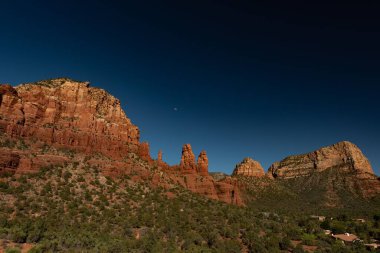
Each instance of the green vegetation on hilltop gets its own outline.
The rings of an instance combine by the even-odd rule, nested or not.
[[[82,81],[77,81],[70,78],[64,77],[60,77],[62,78],[55,78],[38,81],[39,82],[27,83],[28,84],[37,85],[46,87],[50,88],[54,88],[58,86],[60,86],[66,82],[80,82]]]

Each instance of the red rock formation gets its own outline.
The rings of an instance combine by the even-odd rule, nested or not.
[[[324,175],[328,181],[327,188],[327,195],[331,200],[328,205],[336,205],[339,198],[336,191],[343,191],[354,195],[358,194],[365,198],[369,198],[380,194],[380,182],[374,173],[368,160],[357,146],[350,142],[344,141],[315,151],[307,154],[290,156],[279,162],[272,164],[268,172],[269,176],[281,179],[288,179],[300,177],[306,177],[311,178],[317,174],[327,170],[330,172]],[[319,187],[319,184],[313,187]],[[335,187],[332,186],[336,183]],[[329,176],[330,174],[335,176]]]
[[[146,142],[142,142],[144,143],[139,144],[138,154],[140,158],[148,162],[152,162],[152,159],[150,155],[150,151],[149,144]]]
[[[211,176],[201,176],[195,173],[191,174],[182,175],[179,177],[174,174],[170,174],[171,179],[180,185],[186,188],[195,193],[203,195],[211,199],[222,201],[229,204],[233,204],[243,206],[244,202],[241,197],[241,192],[238,185],[238,180],[228,177],[218,181],[214,180]]]
[[[197,171],[199,175],[204,176],[208,176],[208,158],[206,152],[207,151],[202,150],[198,157],[197,164]]]
[[[0,87],[0,95],[8,94],[12,95],[17,96],[17,92],[11,85],[7,84],[1,84]]]
[[[42,168],[51,165],[62,165],[70,160],[68,158],[60,155],[48,154],[40,154],[31,156],[29,151],[14,150],[4,149],[0,149],[0,174],[6,173],[15,174],[15,173],[19,174],[37,172]]]
[[[9,173],[14,174],[20,163],[20,156],[16,154],[2,151],[0,149],[0,174]]]
[[[139,131],[126,116],[120,105],[120,101],[101,89],[89,87],[87,82],[78,82],[67,79],[55,79],[47,81],[17,86],[15,90],[7,86],[1,86],[0,95],[0,129],[11,137],[33,138],[58,147],[66,147],[87,152],[100,152],[108,156],[118,158],[124,157],[128,152],[137,152],[139,144]]]
[[[343,171],[349,171],[374,175],[372,168],[368,160],[361,151],[355,144],[345,141],[344,142],[340,142],[331,146],[325,147],[310,153],[302,155],[289,156],[281,161],[272,164],[268,172],[269,176],[283,178],[290,178],[309,175],[317,171],[323,171],[327,169],[334,168]]]
[[[101,89],[89,87],[88,83],[75,81],[63,78],[21,85],[14,88],[8,85],[0,85],[0,133],[14,141],[22,140],[29,145],[29,150],[18,150],[10,148],[0,148],[0,173],[7,172],[23,173],[36,172],[42,167],[50,165],[62,165],[67,162],[85,162],[90,166],[97,167],[106,175],[117,177],[129,174],[132,182],[137,182],[150,180],[152,187],[160,186],[169,189],[175,184],[179,184],[196,193],[204,195],[209,198],[239,205],[243,204],[236,181],[229,177],[216,182],[208,173],[208,160],[205,152],[201,152],[196,165],[195,157],[189,144],[183,146],[180,166],[169,167],[162,159],[161,151],[156,162],[158,170],[154,169],[153,162],[150,156],[148,143],[139,143],[139,129],[132,124],[123,111],[118,100]],[[48,146],[47,151],[43,151],[43,146]],[[137,154],[143,161],[135,159]],[[74,156],[70,153],[74,149]]]
[[[157,166],[163,170],[166,170],[164,171],[171,169],[173,170],[173,168],[170,168],[170,167],[167,163],[163,161],[163,157],[162,159],[163,154],[161,150],[159,150],[156,165],[157,163]]]
[[[158,155],[157,161],[160,163],[163,162],[162,157],[163,155],[162,150],[159,150]]]
[[[191,145],[189,144],[185,144],[182,149],[182,153],[180,165],[181,170],[185,173],[196,173],[196,170],[195,157],[192,151]]]
[[[260,163],[250,158],[245,158],[241,163],[237,164],[232,174],[236,176],[239,175],[251,177],[261,177],[265,176],[265,172]]]
[[[230,177],[228,177],[224,179],[224,180],[216,182],[216,187],[218,196],[221,201],[232,204],[239,205],[239,206],[244,205],[244,203],[241,197],[239,186],[237,181]]]

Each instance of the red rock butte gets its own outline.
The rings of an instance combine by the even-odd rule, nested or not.
[[[100,152],[108,156],[120,158],[129,152],[137,152],[139,144],[139,130],[126,116],[120,105],[120,101],[102,89],[90,87],[88,82],[77,82],[69,79],[61,78],[35,83],[23,84],[16,87],[2,86],[1,92],[2,94],[0,108],[0,127],[4,133],[11,137],[33,138],[54,146],[68,147],[85,152]]]
[[[363,174],[374,175],[372,168],[367,158],[363,154],[361,150],[354,144],[347,141],[343,141],[330,146],[324,147],[315,151],[306,154],[290,156],[279,162],[272,164],[268,171],[269,176],[277,178],[291,178],[310,175],[314,172],[320,172],[330,168],[338,169],[342,171],[349,171]]]
[[[242,175],[240,176],[255,177],[261,177],[265,176],[265,173],[263,168],[259,162],[254,160],[250,158],[245,158],[241,163],[237,164],[233,172],[234,177],[235,176]]]

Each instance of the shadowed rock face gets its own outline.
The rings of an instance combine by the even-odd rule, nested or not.
[[[7,152],[5,152],[0,150],[0,174],[8,172],[13,174],[16,170],[18,167],[20,163],[20,155]]]
[[[119,100],[101,89],[89,87],[88,82],[78,82],[68,79],[61,78],[52,80],[20,85],[13,89],[3,85],[1,89],[0,110],[0,127],[2,131],[11,137],[34,138],[54,146],[67,147],[86,152],[100,152],[111,157],[121,157],[130,152],[137,152],[139,144],[139,130],[127,117],[121,108]]]
[[[233,172],[234,177],[235,176],[240,175],[250,177],[261,177],[265,176],[265,173],[263,168],[260,163],[250,158],[245,158],[241,163],[237,164]]]
[[[1,85],[0,86],[0,95],[8,94],[12,95],[17,96],[17,92],[11,85],[7,84],[3,84]]]
[[[323,171],[327,169],[334,168],[338,169],[342,171],[362,173],[370,175],[374,174],[371,166],[368,160],[361,151],[355,144],[345,141],[326,147],[324,147],[311,153],[300,155],[290,156],[282,160],[271,165],[268,172],[269,176],[277,178],[291,178],[310,175],[315,172]]]

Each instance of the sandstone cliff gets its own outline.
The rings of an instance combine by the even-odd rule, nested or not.
[[[139,144],[139,130],[126,116],[120,105],[120,101],[101,89],[90,87],[88,82],[78,82],[63,78],[52,80],[20,85],[14,89],[7,86],[2,88],[0,103],[0,131],[11,137],[18,137],[38,140],[48,144],[63,147],[67,147],[86,152],[100,152],[113,157],[120,157],[130,152],[137,152]]]
[[[343,206],[348,199],[363,198],[370,198],[380,195],[380,182],[374,173],[368,160],[357,146],[351,142],[344,141],[315,151],[307,154],[290,156],[279,162],[272,164],[268,172],[268,176],[278,179],[285,179],[290,182],[288,187],[292,188],[301,195],[318,197],[323,197],[326,206]],[[319,191],[318,195],[314,194]]]
[[[282,160],[271,165],[268,172],[269,176],[277,178],[290,178],[309,175],[315,172],[320,172],[330,168],[335,168],[344,171],[350,171],[372,175],[374,174],[371,166],[368,160],[361,151],[355,144],[345,141],[338,143],[315,151],[307,154],[290,156]]]
[[[265,176],[265,173],[263,168],[260,163],[250,158],[245,158],[241,163],[237,164],[233,172],[233,175],[235,176],[242,175],[240,176],[255,177],[261,177]]]

